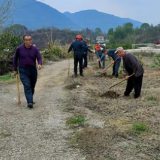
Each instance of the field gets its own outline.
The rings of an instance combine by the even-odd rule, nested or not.
[[[134,53],[144,66],[145,71],[141,96],[138,100],[133,100],[134,92],[131,93],[130,97],[123,97],[126,85],[126,81],[111,89],[109,87],[122,80],[125,76],[122,65],[120,68],[120,75],[118,79],[112,78],[112,67],[107,70],[107,74],[101,74],[102,69],[99,69],[96,60],[89,62],[89,70],[84,70],[84,77],[73,78],[73,59],[56,62],[50,62],[43,66],[42,70],[38,71],[39,75],[36,87],[36,92],[34,98],[36,102],[33,110],[28,110],[22,84],[20,83],[21,104],[17,106],[17,95],[15,79],[10,79],[9,74],[0,78],[0,141],[0,159],[5,160],[33,159],[44,160],[44,159],[57,160],[63,159],[64,160],[160,160],[160,110],[159,105],[160,85],[159,58],[152,54],[144,54],[139,57],[139,53]],[[107,66],[111,63],[109,58],[106,60]],[[68,66],[70,69],[68,73]]]
[[[80,118],[87,121],[78,124],[70,123],[70,128],[74,130],[74,134],[70,138],[71,147],[78,148],[85,155],[87,160],[160,160],[160,110],[159,105],[160,85],[160,72],[158,66],[153,68],[153,57],[144,56],[140,58],[144,65],[145,71],[141,96],[137,101],[133,99],[134,92],[128,97],[124,97],[123,94],[127,83],[125,82],[111,89],[108,88],[121,80],[126,76],[121,70],[120,78],[116,79],[111,76],[112,72],[112,68],[110,68],[105,76],[101,75],[102,70],[97,67],[98,65],[95,61],[90,63],[91,70],[85,72],[85,78],[80,78],[76,79],[70,78],[67,82],[66,88],[69,92],[68,97],[68,101],[66,104],[67,111],[74,114],[73,115],[72,119]],[[107,63],[109,66],[110,62],[108,59]]]

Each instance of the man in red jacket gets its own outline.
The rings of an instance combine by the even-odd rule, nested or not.
[[[97,61],[99,61],[101,49],[100,51],[100,47],[101,48],[99,44],[100,43],[97,43],[94,48],[95,48],[97,57]]]

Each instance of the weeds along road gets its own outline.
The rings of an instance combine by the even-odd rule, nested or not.
[[[81,160],[85,159],[81,155],[78,150],[69,148],[69,144],[68,135],[72,134],[72,131],[67,128],[65,124],[67,118],[71,114],[64,112],[59,99],[65,99],[64,83],[68,75],[68,61],[66,60],[60,62],[56,62],[49,65],[45,65],[41,71],[39,71],[39,76],[36,88],[36,91],[34,99],[36,102],[35,108],[32,110],[27,109],[26,101],[24,96],[22,84],[20,84],[21,105],[17,105],[15,99],[17,94],[16,87],[16,83],[10,83],[6,82],[0,84],[0,149],[0,160]]]

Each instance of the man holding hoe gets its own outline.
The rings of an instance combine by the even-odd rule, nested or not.
[[[24,90],[28,105],[28,108],[33,108],[33,104],[35,104],[35,101],[34,103],[33,98],[35,87],[37,80],[37,76],[36,59],[38,62],[38,69],[40,70],[42,65],[42,61],[40,53],[36,47],[34,46],[32,46],[32,40],[31,36],[27,35],[23,36],[24,44],[18,47],[17,48],[14,56],[13,61],[14,74],[18,74],[18,70],[17,69],[18,65],[17,64],[19,60],[19,68],[20,78],[23,84],[24,88]]]
[[[118,47],[115,52],[116,53],[118,53],[118,56],[123,58],[123,63],[124,67],[126,70],[128,74],[126,77],[127,82],[126,91],[124,92],[124,96],[129,96],[131,92],[133,89],[134,87],[135,93],[134,97],[135,99],[139,98],[141,91],[143,76],[144,70],[142,66],[139,62],[137,58],[132,54],[125,52],[123,48],[122,47]]]
[[[113,62],[113,71],[112,76],[115,76],[113,77],[118,78],[119,75],[118,74],[119,69],[121,61],[121,58],[115,53],[116,49],[109,49],[111,50],[107,50],[107,55],[111,57],[113,59],[112,64]]]

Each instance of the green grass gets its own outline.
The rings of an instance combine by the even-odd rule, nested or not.
[[[147,96],[147,101],[157,101],[158,99],[156,97],[152,96],[148,97]]]
[[[76,133],[72,139],[70,139],[70,144],[74,144],[78,139],[81,139],[81,135],[77,133],[77,135]]]
[[[146,124],[145,123],[142,123],[138,124],[133,124],[132,129],[133,134],[134,133],[138,133],[139,134],[144,132],[148,130],[148,128]]]
[[[0,137],[10,137],[12,135],[10,134],[0,133]]]
[[[130,146],[128,145],[125,146],[126,149],[130,149]]]
[[[11,79],[11,74],[10,73],[2,77],[0,77],[0,81],[7,81]]]
[[[2,93],[6,94],[9,94],[11,92],[7,91]]]
[[[67,125],[72,124],[82,124],[87,121],[87,120],[81,117],[77,117],[79,118],[69,118],[66,122],[66,124],[69,124]]]
[[[153,62],[151,66],[151,68],[157,68],[157,65]]]

